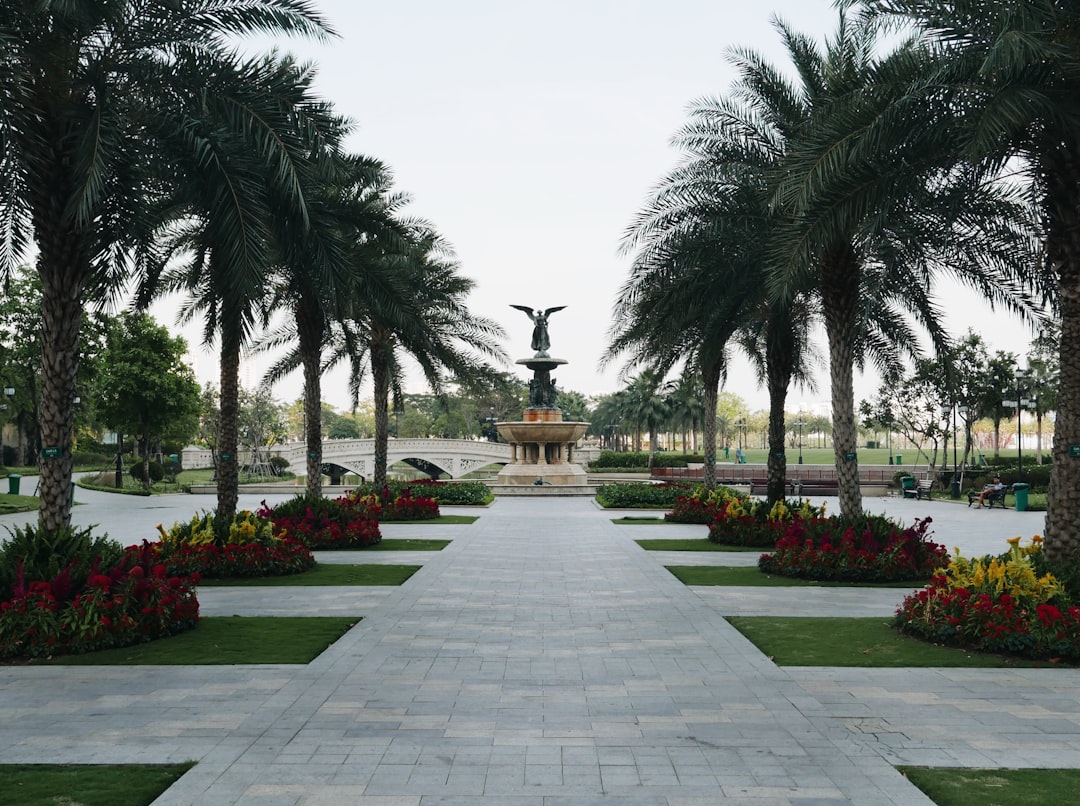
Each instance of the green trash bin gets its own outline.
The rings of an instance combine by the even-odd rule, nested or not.
[[[896,454],[895,459],[895,464],[898,466],[902,464],[902,455],[900,454]]]
[[[1015,508],[1017,512],[1022,512],[1027,510],[1028,504],[1028,497],[1029,485],[1025,483],[1014,483],[1013,488],[1015,499]]]
[[[19,495],[20,491],[20,485],[21,475],[13,473],[8,476],[9,495]]]

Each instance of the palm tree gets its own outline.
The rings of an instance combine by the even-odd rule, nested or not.
[[[703,404],[704,390],[699,376],[685,371],[677,380],[668,383],[665,388],[667,401],[673,427],[679,429],[682,437],[683,453],[687,453],[687,443],[692,441],[692,450],[697,451],[697,437],[704,415],[704,408]]]
[[[174,182],[180,166],[166,165],[160,157],[162,141],[185,138],[202,115],[200,88],[214,84],[216,76],[235,73],[228,36],[245,32],[325,34],[329,31],[303,0],[195,0],[183,3],[140,3],[130,0],[102,3],[97,0],[44,3],[33,0],[10,0],[0,5],[0,235],[0,274],[12,270],[33,238],[38,250],[36,265],[43,287],[43,374],[41,432],[45,448],[41,462],[39,523],[50,531],[70,524],[71,447],[79,327],[86,303],[101,300],[126,279],[130,265],[123,257],[137,232],[144,231],[163,179]],[[248,113],[238,104],[231,111],[236,124]]]
[[[194,163],[200,155],[210,155],[176,182],[164,205],[166,223],[136,297],[143,304],[161,290],[188,292],[190,301],[181,309],[181,319],[203,315],[205,342],[218,341],[220,365],[220,416],[217,459],[217,516],[228,519],[235,511],[238,498],[238,416],[239,370],[242,349],[268,321],[275,266],[294,254],[291,241],[303,242],[314,256],[306,264],[332,260],[333,247],[312,233],[312,204],[320,187],[312,175],[320,166],[313,153],[334,147],[341,125],[324,104],[311,96],[311,71],[277,57],[241,64],[235,74],[218,78],[203,90],[207,121],[190,127],[184,140],[166,141],[162,155],[179,166]],[[232,105],[240,103],[260,122],[257,128],[246,125],[237,131],[226,126]],[[164,272],[166,260],[182,250],[191,259]]]
[[[887,369],[898,349],[914,355],[918,348],[907,316],[925,328],[939,354],[948,354],[948,340],[940,325],[940,314],[928,290],[935,274],[946,270],[983,292],[991,302],[1023,308],[1022,271],[1031,257],[1020,195],[988,181],[987,173],[971,165],[947,165],[929,158],[931,137],[910,124],[897,103],[925,70],[925,56],[909,42],[880,58],[875,57],[876,29],[862,16],[852,22],[842,15],[835,35],[821,52],[811,40],[776,22],[801,83],[781,92],[789,127],[785,156],[777,169],[775,202],[786,213],[773,233],[770,293],[782,299],[813,285],[828,339],[834,451],[842,514],[852,517],[861,513],[852,369],[869,356]]]
[[[1080,358],[1072,348],[1080,339],[1080,252],[1074,235],[1080,225],[1080,139],[1076,122],[1080,106],[1080,47],[1074,35],[1080,23],[1080,10],[1075,4],[1041,0],[1022,3],[986,4],[963,0],[933,3],[894,0],[868,3],[874,11],[914,24],[939,50],[940,58],[926,63],[927,86],[952,103],[953,114],[959,116],[963,136],[939,143],[935,154],[950,161],[977,160],[995,167],[1008,161],[1026,174],[1044,226],[1040,236],[1050,275],[1045,278],[1060,309],[1060,395],[1053,451],[1054,460],[1048,497],[1044,547],[1050,557],[1075,562],[1080,556],[1080,532],[1075,525],[1075,513],[1080,505],[1080,466],[1069,454],[1070,446],[1080,443]],[[938,103],[936,119],[926,120],[937,130],[955,131],[957,123],[941,114]],[[1030,268],[1033,280],[1040,280],[1037,268]]]

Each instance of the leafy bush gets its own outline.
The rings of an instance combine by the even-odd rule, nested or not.
[[[146,463],[137,459],[131,467],[129,472],[131,476],[139,482],[146,483],[146,478],[144,474],[144,468],[148,469],[149,476],[152,483],[160,482],[165,477],[165,471],[163,466],[156,461],[152,460]]]
[[[64,653],[79,653],[110,647],[122,647],[178,633],[194,626],[198,619],[198,602],[190,580],[168,575],[166,566],[155,562],[154,552],[137,547],[127,547],[111,562],[94,561],[87,576],[82,579],[77,560],[52,577],[37,578],[26,571],[31,567],[19,559],[13,589],[0,602],[0,658],[43,657]],[[58,541],[49,533],[38,530],[32,533],[48,546],[86,544],[85,535],[74,542],[68,538]],[[25,549],[28,538],[25,532],[18,539]],[[25,556],[41,555],[42,551],[35,549]]]
[[[718,487],[709,492],[701,485],[696,485],[688,495],[678,495],[671,511],[665,514],[665,520],[678,523],[711,524],[716,520],[720,512],[731,500],[749,501],[750,499],[727,487]]]
[[[931,519],[916,520],[913,526],[905,529],[883,516],[864,515],[854,519],[840,517],[826,518],[794,519],[786,528],[776,543],[775,551],[759,558],[759,567],[763,572],[813,580],[879,582],[927,579],[948,562],[944,547],[929,540],[927,534]]]
[[[597,488],[596,501],[606,508],[669,508],[673,507],[679,495],[685,495],[693,490],[693,485],[678,483],[653,484],[646,482],[634,482],[630,483],[603,485]]]
[[[273,523],[257,514],[243,509],[229,519],[209,512],[194,516],[189,522],[177,522],[167,531],[159,523],[160,542],[146,545],[146,550],[156,552],[156,562],[164,563],[171,573],[181,575],[198,574],[205,577],[221,578],[255,576],[274,576],[298,573],[313,567],[314,559],[308,546],[283,534],[275,534]]]
[[[1002,555],[969,560],[956,554],[946,569],[935,574],[928,586],[905,598],[898,610],[893,624],[901,631],[931,641],[991,652],[1008,652],[1036,658],[1080,660],[1080,607],[1073,605],[1067,588],[1051,573],[1045,572],[1047,562],[1042,554],[1042,540],[1037,535],[1028,546],[1020,546],[1020,537],[1009,539],[1010,549]]]
[[[392,496],[396,498],[406,493],[412,496],[431,498],[440,505],[483,505],[491,501],[491,492],[489,487],[481,482],[446,482],[431,480],[409,482],[391,481],[379,490],[371,483],[360,484],[350,493],[350,497],[357,496],[361,497],[375,495],[384,501]]]
[[[106,535],[94,535],[94,527],[79,529],[69,526],[53,531],[46,530],[37,524],[9,529],[9,540],[0,544],[0,601],[13,596],[18,580],[50,581],[66,573],[70,587],[80,590],[97,567],[112,567],[119,562],[124,552],[123,546]]]
[[[72,456],[73,466],[81,468],[100,468],[115,462],[114,458],[102,453],[83,450],[84,451],[73,451]],[[80,440],[81,445],[84,440]]]
[[[289,461],[283,457],[278,455],[274,455],[269,458],[269,463],[275,474],[275,475],[279,475],[285,471],[289,466]]]
[[[649,453],[641,451],[617,451],[603,450],[595,461],[590,462],[590,467],[619,469],[632,468],[647,468],[649,464]],[[699,454],[682,454],[657,452],[653,454],[652,467],[676,467],[685,468],[688,463],[703,463],[704,457]]]

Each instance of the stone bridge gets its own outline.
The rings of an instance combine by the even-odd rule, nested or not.
[[[388,466],[407,459],[420,459],[436,466],[452,478],[459,478],[472,471],[493,463],[509,463],[511,456],[510,446],[506,444],[475,440],[437,439],[389,439],[388,444]],[[341,439],[337,440],[324,440],[322,459],[323,464],[336,465],[360,476],[370,479],[374,470],[374,439]],[[289,463],[288,470],[302,476],[306,471],[306,445],[302,442],[291,442],[266,448],[263,455],[284,457]],[[183,466],[187,468],[210,467],[213,463],[211,451],[197,448],[188,448],[183,451]],[[239,459],[242,464],[250,462],[250,451],[241,450]]]

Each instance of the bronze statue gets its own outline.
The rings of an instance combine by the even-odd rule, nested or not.
[[[548,330],[548,319],[549,315],[565,308],[566,306],[553,307],[542,311],[538,309],[535,311],[530,307],[518,305],[511,305],[510,307],[523,311],[534,324],[531,347],[539,355],[547,355],[547,351],[550,347],[550,340]]]

